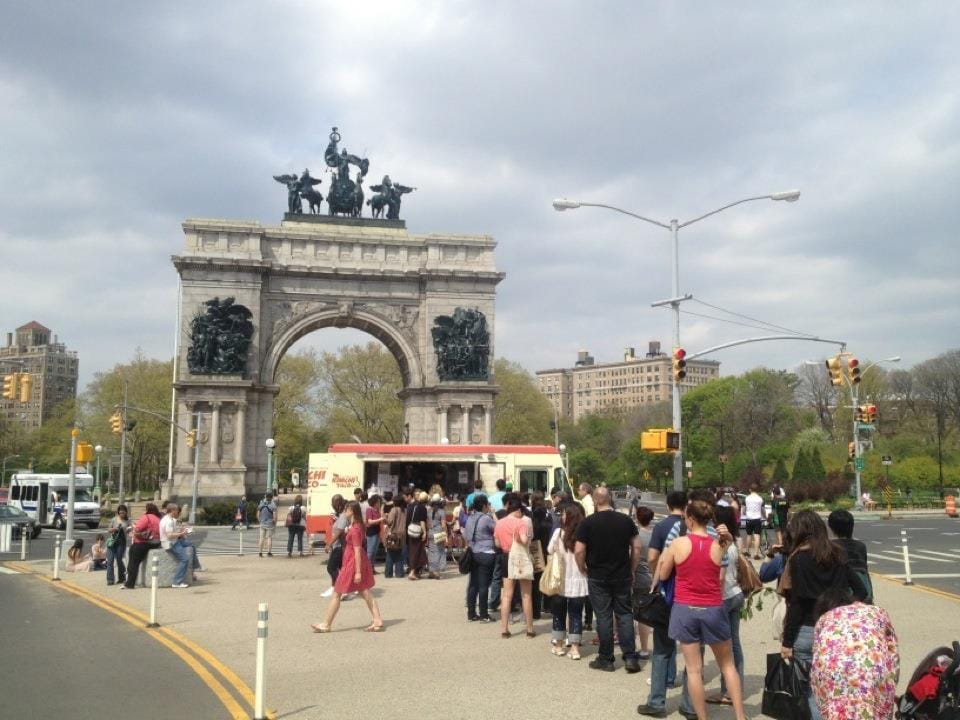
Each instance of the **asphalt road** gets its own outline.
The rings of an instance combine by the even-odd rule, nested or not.
[[[914,583],[960,594],[960,520],[933,516],[899,516],[895,513],[892,521],[879,518],[862,519],[857,522],[853,535],[867,545],[870,571],[901,578],[905,574],[900,530],[906,529],[912,575]]]
[[[135,717],[145,720],[167,720],[173,716],[197,718],[229,718],[227,710],[184,662],[136,627],[82,599],[28,575],[0,573],[0,607],[4,608],[0,637],[0,672],[5,690],[0,699],[0,717],[80,717],[84,718]]]

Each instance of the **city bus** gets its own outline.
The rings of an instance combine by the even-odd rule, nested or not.
[[[355,487],[369,490],[375,486],[381,496],[386,491],[395,492],[411,485],[426,492],[438,484],[448,500],[455,500],[458,495],[473,492],[476,479],[482,480],[484,491],[489,494],[496,491],[496,480],[503,479],[511,484],[516,492],[548,492],[555,487],[568,491],[572,490],[559,451],[552,446],[489,445],[334,444],[324,453],[310,453],[307,480],[307,533],[328,533],[332,519],[331,500],[336,493],[351,501]]]

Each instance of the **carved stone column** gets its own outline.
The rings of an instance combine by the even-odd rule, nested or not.
[[[244,446],[246,422],[246,408],[247,404],[244,400],[237,403],[235,427],[235,459],[237,465],[244,466]]]
[[[447,406],[440,406],[438,409],[439,416],[438,425],[438,431],[437,442],[442,443],[443,438],[448,437],[448,410]]]
[[[222,403],[218,401],[211,402],[212,408],[212,415],[210,433],[210,454],[209,459],[211,463],[218,463],[220,458],[220,411]]]
[[[490,405],[484,405],[483,410],[484,414],[483,419],[483,444],[492,444],[492,410]]]

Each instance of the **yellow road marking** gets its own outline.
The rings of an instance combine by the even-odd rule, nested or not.
[[[248,720],[248,716],[225,687],[200,663],[181,648],[180,644],[188,648],[205,661],[225,679],[252,708],[255,701],[254,693],[243,680],[206,650],[174,630],[162,626],[158,628],[146,628],[145,624],[149,621],[147,615],[100,594],[67,581],[56,583],[28,566],[13,562],[6,562],[7,566],[37,577],[81,597],[123,619],[135,626],[146,631],[180,657],[197,673],[224,704],[236,720]],[[274,710],[266,713],[271,720],[277,717]],[[163,633],[176,642],[160,637],[158,633]]]
[[[920,584],[905,585],[902,579],[893,577],[879,573],[871,573],[871,577],[876,576],[888,581],[893,582],[901,586],[917,590],[956,601],[960,601],[960,594],[956,594],[948,591],[941,590]]]

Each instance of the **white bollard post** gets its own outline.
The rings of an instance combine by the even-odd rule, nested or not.
[[[913,583],[911,574],[911,570],[908,546],[907,541],[907,532],[904,528],[901,532],[901,537],[903,558],[905,573],[905,585],[912,585]]]
[[[61,543],[61,538],[58,534],[55,541],[54,554],[53,581],[60,581],[60,575],[59,577],[60,569]]]
[[[264,702],[265,686],[265,660],[268,614],[268,603],[260,603],[258,607],[256,663],[255,700],[254,720],[265,720]]]
[[[244,549],[243,545],[244,541],[244,532],[245,532],[242,526],[239,530],[239,556],[242,557],[244,556]]]
[[[159,554],[154,554],[151,561],[151,585],[150,608],[150,620],[146,627],[159,627],[157,620],[157,599],[158,585],[159,563]]]
[[[21,539],[20,560],[25,562],[27,555],[27,544],[28,530],[26,526],[21,528]]]

